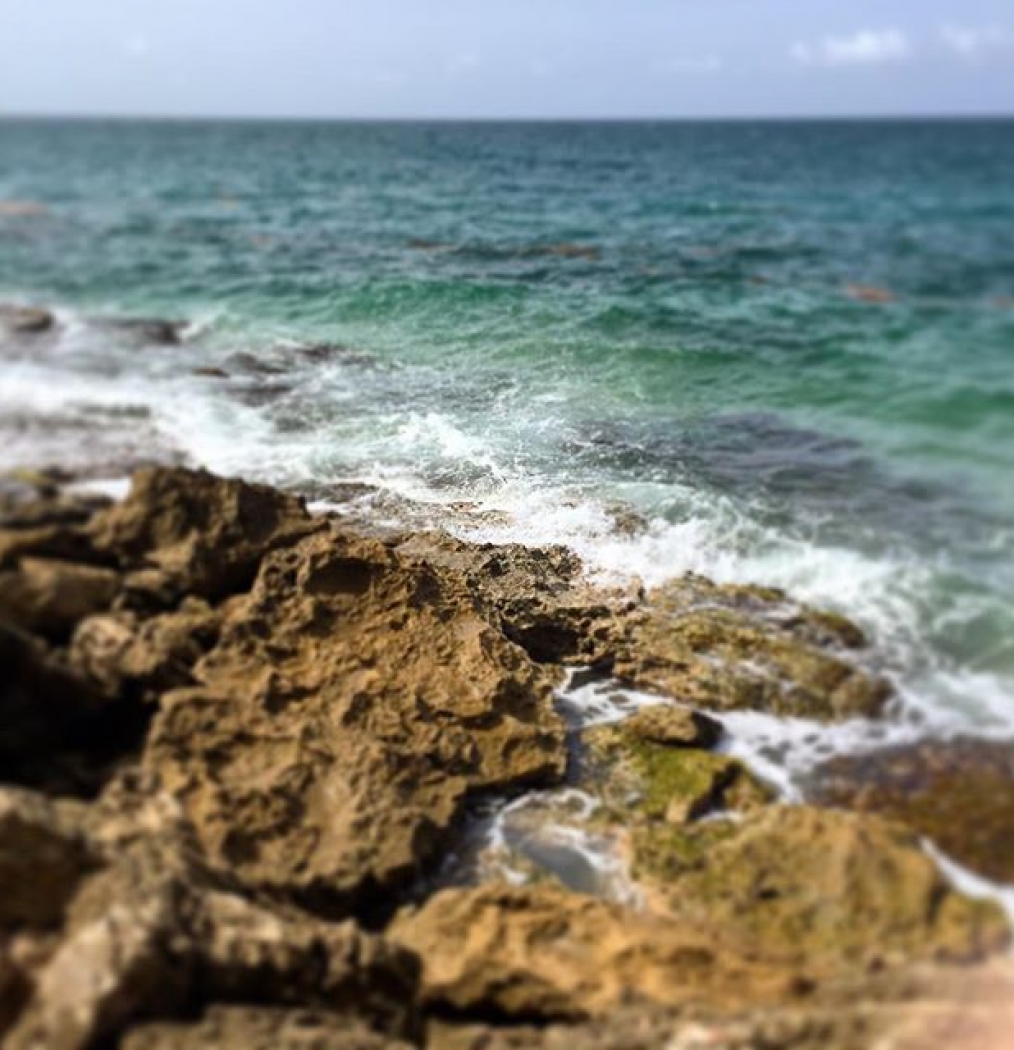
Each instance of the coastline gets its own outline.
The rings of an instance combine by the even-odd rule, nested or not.
[[[836,769],[832,805],[790,804],[730,752],[723,716],[790,715],[828,729],[857,716],[875,722],[892,690],[855,660],[866,639],[849,619],[802,606],[780,591],[683,576],[660,588],[594,586],[572,551],[467,542],[433,530],[382,525],[355,511],[310,514],[300,498],[185,468],[142,470],[120,504],[26,477],[5,488],[0,557],[5,723],[0,849],[5,884],[22,887],[6,907],[0,1017],[12,1046],[86,1047],[117,1038],[126,1047],[298,1045],[300,1025],[328,1046],[752,1046],[850,1048],[947,1016],[975,1047],[976,1028],[1010,1031],[1010,923],[994,903],[973,901],[954,888],[923,849],[919,807],[904,810],[890,789],[892,768],[933,808],[964,777],[983,763],[930,741],[883,764],[879,795],[853,771]],[[1014,883],[1014,858],[975,839],[968,856]],[[1008,751],[986,770],[1002,814],[1014,794]],[[70,965],[87,975],[68,984]]]

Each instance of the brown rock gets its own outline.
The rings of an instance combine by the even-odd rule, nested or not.
[[[55,639],[67,638],[78,620],[104,609],[111,604],[119,588],[120,580],[118,573],[107,569],[54,559],[32,558],[21,558],[18,570],[0,573],[0,618],[33,632]]]
[[[550,782],[562,776],[565,759],[562,726],[550,703],[552,679],[483,620],[462,581],[421,560],[396,553],[376,541],[324,532],[266,557],[251,595],[230,602],[217,647],[193,670],[200,687],[167,694],[151,732],[145,761],[186,804],[207,851],[223,869],[238,873],[247,884],[294,892],[304,903],[328,909],[406,882],[446,844],[467,792]]]
[[[181,581],[187,590],[202,597],[217,598],[246,589],[253,581],[262,556],[318,529],[321,523],[311,518],[301,501],[264,486],[217,478],[207,472],[165,468],[140,470],[134,477],[128,499],[95,516],[91,530],[96,548],[117,558],[125,568],[157,568]]]
[[[931,839],[948,856],[981,874],[1000,882],[1014,883],[1014,744],[967,739],[925,741],[854,756],[839,757],[814,771],[808,789],[815,802],[889,815]]]
[[[218,1005],[211,1007],[198,1022],[168,1022],[145,1024],[133,1028],[120,1043],[121,1050],[409,1050],[413,1044],[376,1032],[354,1017],[320,1010]]]
[[[614,673],[640,687],[667,695],[688,704],[716,710],[753,709],[822,720],[878,714],[891,693],[887,683],[862,671],[844,652],[862,643],[862,634],[846,619],[793,605],[783,592],[766,588],[721,586],[697,576],[686,576],[649,593],[646,604],[632,616],[630,628],[615,664]]]

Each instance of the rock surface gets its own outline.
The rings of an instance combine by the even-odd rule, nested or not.
[[[853,757],[840,757],[814,771],[809,787],[813,798],[825,804],[890,815],[930,839],[950,857],[977,872],[1000,882],[1014,884],[1014,743],[959,739],[923,741],[917,744],[886,749]]]
[[[667,702],[577,738],[553,708],[564,666],[583,665],[718,711],[745,706],[824,718],[878,711],[887,689],[853,659],[864,639],[848,621],[796,605],[778,592],[718,586],[692,576],[645,597],[638,587],[596,590],[570,552],[470,544],[438,534],[356,529],[309,513],[299,498],[183,468],[140,471],[127,500],[112,506],[60,493],[57,478],[11,479],[0,490],[0,1027],[4,1047],[61,1050],[287,1047],[524,1046],[692,1046],[700,1031],[716,1046],[856,1048],[846,1039],[880,1029],[852,1009],[921,959],[978,959],[1006,943],[1008,927],[992,906],[965,900],[945,884],[911,832],[872,815],[780,807],[739,762],[714,752],[721,726],[706,715]],[[602,900],[589,857],[567,890],[532,869],[530,886],[490,884],[434,892],[448,855],[461,848],[471,807],[535,788],[524,818],[585,821],[526,841],[530,859],[567,841],[575,858],[598,835],[641,880],[625,904]]]

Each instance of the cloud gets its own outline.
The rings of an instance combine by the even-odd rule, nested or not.
[[[898,29],[870,30],[860,30],[851,36],[838,37],[828,36],[815,43],[799,41],[792,46],[790,53],[793,59],[801,64],[831,67],[880,64],[904,61],[912,54],[912,46],[907,36]]]
[[[990,53],[1007,48],[1014,48],[1014,33],[997,26],[964,27],[953,25],[943,25],[939,31],[939,37],[944,46],[963,59],[974,61]]]

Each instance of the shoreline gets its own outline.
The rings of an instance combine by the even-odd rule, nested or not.
[[[697,1026],[785,1024],[785,1047],[867,1046],[847,1040],[910,1022],[926,1002],[940,1006],[948,968],[1004,953],[1011,925],[993,905],[961,896],[922,849],[920,827],[898,823],[891,769],[922,768],[926,798],[950,789],[948,755],[901,746],[880,772],[880,799],[859,781],[855,804],[785,806],[723,743],[723,712],[803,713],[826,726],[859,713],[875,719],[891,692],[850,658],[866,641],[848,619],[797,605],[774,589],[717,584],[689,575],[653,591],[591,587],[578,557],[564,549],[470,543],[436,531],[381,529],[307,511],[303,501],[275,490],[180,468],[141,471],[124,501],[23,490],[5,509],[0,535],[0,642],[14,675],[4,684],[6,783],[0,790],[0,863],[19,892],[7,915],[0,1018],[15,1048],[55,1039],[70,1049],[122,1036],[124,1046],[241,1045],[262,1030],[277,1043],[299,1009],[322,1034],[338,1023],[360,1032],[361,1046],[486,1046],[492,1029],[530,1045],[660,1046]],[[627,719],[597,719],[572,703],[569,723],[558,703],[567,668],[631,705]],[[466,850],[474,806],[501,798],[511,811],[498,841],[479,842],[475,864],[447,877],[446,858]],[[643,904],[632,908],[599,886],[587,842],[600,843]],[[990,962],[961,972],[987,1003],[1006,963]],[[993,756],[988,775],[1014,799],[1014,772],[1003,782],[1007,750]],[[59,980],[70,959],[90,977],[72,989]],[[984,759],[977,743],[958,776]],[[1000,849],[986,863],[1010,864]]]

